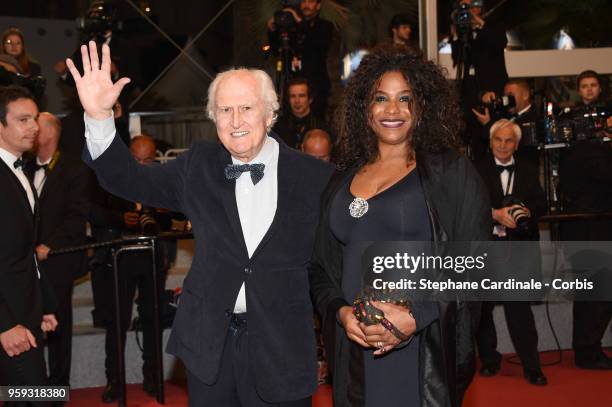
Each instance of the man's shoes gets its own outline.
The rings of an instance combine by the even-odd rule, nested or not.
[[[118,387],[118,383],[114,381],[108,381],[105,389],[101,397],[101,399],[103,403],[112,403],[118,400],[119,394]]]
[[[544,375],[542,371],[538,368],[539,369],[533,369],[525,371],[524,374],[525,377],[530,384],[537,386],[543,386],[547,385],[547,379]]]
[[[495,364],[486,364],[482,366],[479,372],[480,376],[486,377],[490,377],[494,376],[498,373],[500,369],[501,363],[497,363]]]
[[[590,359],[576,357],[575,362],[576,366],[583,369],[596,370],[612,370],[612,358],[608,357],[605,353],[601,352],[593,358],[588,358]]]

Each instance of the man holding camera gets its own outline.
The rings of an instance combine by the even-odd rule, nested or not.
[[[492,205],[493,239],[501,241],[524,240],[540,240],[536,220],[545,209],[545,201],[544,194],[538,180],[538,168],[520,157],[514,156],[521,139],[521,129],[517,124],[503,118],[492,125],[490,131],[490,146],[493,156],[488,156],[476,163],[477,168],[488,188]],[[524,375],[530,384],[541,386],[547,384],[547,380],[541,370],[538,349],[538,336],[529,302],[502,302],[511,339],[523,365]],[[493,376],[500,370],[502,356],[496,351],[497,340],[493,318],[494,302],[483,302],[481,320],[477,336],[477,343],[482,365],[480,372],[481,376]]]
[[[320,18],[319,14],[321,6],[321,0],[302,0],[299,4],[299,11],[291,7],[285,7],[281,12],[290,13],[295,23],[294,27],[281,27],[277,25],[275,17],[271,17],[268,21],[268,35],[271,47],[275,53],[281,46],[281,35],[290,35],[290,43],[292,50],[292,71],[307,79],[311,86],[312,97],[314,101],[312,107],[314,113],[321,117],[325,117],[327,106],[327,100],[329,95],[331,83],[327,69],[327,58],[329,46],[333,31],[333,25],[328,21]]]
[[[127,332],[131,322],[134,296],[138,288],[138,310],[143,329],[143,390],[151,396],[155,396],[154,357],[154,346],[156,333],[153,329],[153,287],[151,273],[152,268],[150,251],[123,254],[119,258],[119,267],[121,302],[121,333],[124,346]],[[163,230],[170,230],[171,220],[169,212],[143,206],[141,203],[126,201],[100,190],[90,216],[94,234],[100,241],[109,240],[128,235],[155,234]],[[107,385],[102,395],[102,402],[111,403],[118,399],[118,377],[115,310],[112,300],[113,286],[110,256],[107,249],[103,249],[92,274],[92,283],[95,287],[97,299],[94,319],[106,328],[105,348],[106,352],[105,364],[107,380]],[[154,165],[156,148],[153,139],[148,136],[141,135],[133,138],[130,147],[130,152],[136,161],[144,165]],[[157,246],[158,299],[162,297],[167,268],[162,246]]]
[[[457,9],[452,12],[451,43],[453,63],[461,69],[461,94],[466,120],[466,139],[471,149],[471,155],[477,160],[486,154],[486,144],[481,138],[480,126],[474,116],[470,114],[472,109],[480,103],[481,96],[487,92],[502,93],[504,83],[509,79],[506,69],[504,52],[507,42],[504,25],[500,21],[484,20],[482,13],[482,1],[472,0],[461,0]]]
[[[578,139],[574,145],[561,152],[559,172],[561,197],[565,213],[576,213],[595,214],[612,211],[612,143],[603,139],[608,133],[594,129],[585,130],[584,139]],[[583,301],[581,298],[573,303],[573,347],[575,354],[575,363],[578,368],[601,370],[612,370],[612,359],[604,353],[601,347],[601,340],[612,317],[612,302]],[[612,241],[612,219],[604,217],[593,219],[568,221],[561,224],[561,239],[569,241]],[[578,106],[582,109],[594,107],[600,100],[601,89],[598,75],[593,71],[586,71],[578,75],[577,83],[582,103]],[[612,117],[608,117],[606,127],[612,127]]]
[[[498,120],[502,118],[508,118],[521,127],[522,136],[519,144],[517,153],[536,166],[539,164],[539,153],[537,147],[538,141],[536,135],[537,112],[531,101],[531,91],[528,82],[523,79],[510,79],[504,86],[504,90],[503,95],[507,98],[505,106],[500,100],[494,92],[486,92],[482,97],[482,101],[485,106],[483,110],[472,109],[473,113],[479,122],[484,128],[483,136],[487,138],[489,137],[491,126]],[[490,107],[494,104],[499,107],[499,111],[491,111]]]

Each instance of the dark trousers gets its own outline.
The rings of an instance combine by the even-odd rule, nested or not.
[[[538,337],[533,315],[529,302],[502,302],[509,333],[513,344],[520,358],[525,371],[539,369],[540,365],[539,355],[537,347],[538,343]],[[501,363],[501,354],[496,350],[497,346],[497,337],[493,317],[493,310],[496,302],[482,302],[482,312],[479,327],[477,333],[477,343],[480,359],[484,365],[495,365]]]
[[[581,362],[587,362],[597,358],[602,353],[601,344],[601,340],[612,317],[612,302],[603,302],[575,301],[573,304],[573,348],[575,352],[575,359]]]
[[[49,384],[55,386],[70,386],[70,381],[72,338],[73,316],[72,304],[73,284],[72,280],[63,284],[57,284],[50,278],[51,283],[54,288],[58,302],[58,307],[55,313],[58,325],[55,331],[48,333],[47,340],[49,372]]]
[[[120,310],[121,314],[121,332],[122,342],[124,346],[121,352],[125,351],[126,334],[132,319],[132,311],[135,293],[138,288],[138,310],[143,328],[143,375],[152,375],[155,370],[155,335],[161,336],[161,332],[155,332],[153,327],[154,319],[154,308],[151,255],[149,251],[139,253],[125,253],[119,256],[119,276],[121,304]],[[105,364],[107,380],[112,381],[118,381],[117,351],[116,329],[114,302],[112,300],[113,292],[112,269],[105,274],[111,282],[107,294],[111,300],[107,316],[105,345],[106,355]],[[158,298],[161,299],[164,288],[165,273],[158,264]]]
[[[189,394],[189,407],[221,406],[226,407],[311,407],[311,397],[295,401],[279,403],[269,403],[261,399],[257,393],[253,379],[255,372],[251,371],[248,361],[248,334],[246,313],[233,317],[227,333],[224,348],[217,379],[215,384],[209,385],[201,381],[188,370],[187,375]]]
[[[0,385],[5,386],[9,385],[14,386],[39,386],[48,385],[47,376],[42,343],[42,337],[40,333],[32,332],[36,339],[37,347],[13,357],[9,357],[3,348],[0,347]],[[31,406],[29,405],[44,406],[49,405],[49,403],[10,402],[5,402],[3,406]]]

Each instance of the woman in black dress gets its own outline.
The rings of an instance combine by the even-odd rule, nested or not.
[[[333,381],[335,406],[441,406],[460,405],[474,370],[472,331],[478,317],[469,311],[479,309],[464,303],[412,302],[411,309],[388,303],[373,303],[395,327],[395,332],[379,324],[367,326],[357,320],[349,304],[362,292],[361,255],[367,241],[469,241],[488,240],[490,210],[486,190],[470,162],[455,151],[460,124],[459,103],[437,66],[423,58],[420,52],[398,45],[383,45],[374,49],[365,57],[347,85],[339,126],[338,172],[330,182],[322,202],[322,213],[310,271],[311,288],[315,304],[325,320],[335,319],[340,327],[336,330]]]

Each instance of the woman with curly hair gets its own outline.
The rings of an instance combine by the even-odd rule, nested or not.
[[[335,406],[459,406],[474,371],[472,328],[477,322],[476,308],[457,302],[413,301],[410,309],[391,303],[373,302],[374,307],[384,312],[387,324],[364,325],[357,320],[350,305],[362,291],[361,255],[367,241],[476,241],[489,239],[490,209],[486,188],[468,160],[455,151],[461,121],[459,105],[454,93],[436,65],[423,59],[420,52],[398,45],[385,44],[374,49],[365,57],[347,85],[339,125],[339,147],[338,170],[323,196],[322,213],[310,270],[311,288],[315,304],[325,321],[336,320],[342,329],[336,329],[333,380]]]
[[[30,58],[26,51],[24,37],[21,31],[15,27],[11,27],[2,34],[2,48],[0,53],[7,54],[15,58],[18,62],[21,68],[21,72],[26,76],[37,76],[41,74],[41,65]]]

